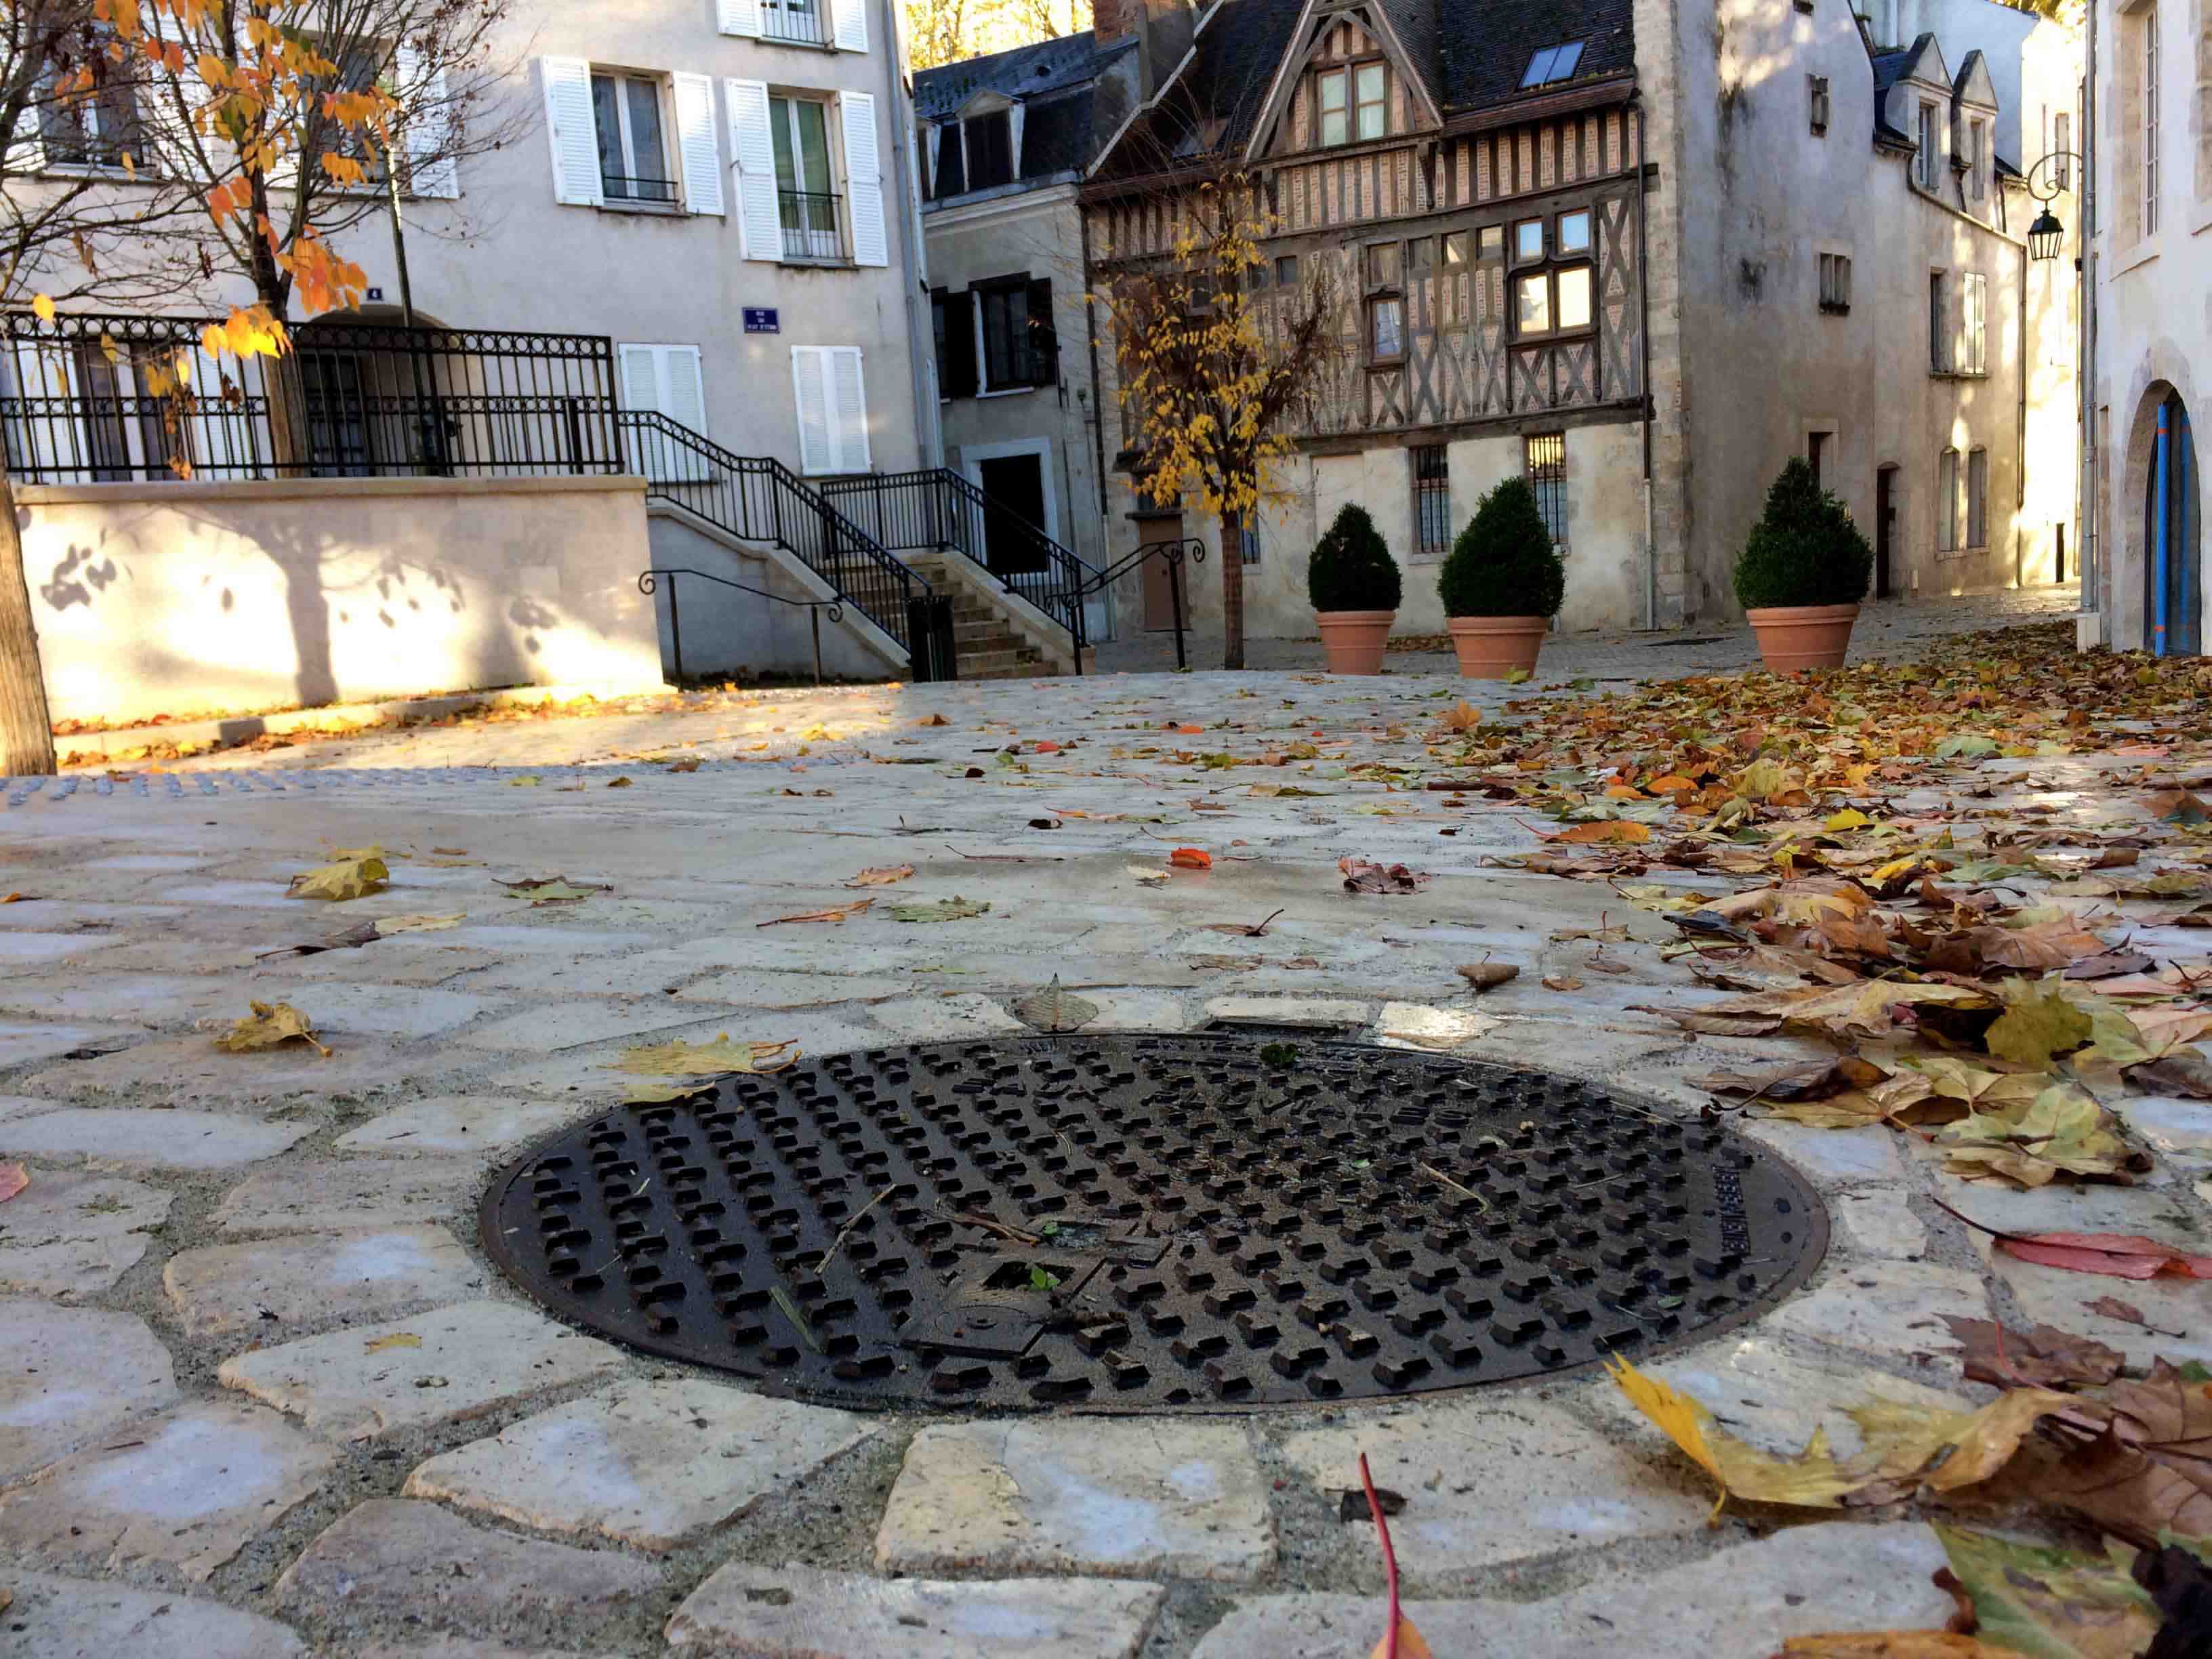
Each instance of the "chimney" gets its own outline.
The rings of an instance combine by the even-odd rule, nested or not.
[[[1094,19],[1094,39],[1100,44],[1109,42],[1132,32],[1136,27],[1138,15],[1141,13],[1144,0],[1093,0]]]

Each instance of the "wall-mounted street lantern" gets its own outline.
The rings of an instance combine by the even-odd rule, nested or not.
[[[2086,166],[2081,156],[2071,151],[2053,151],[2042,157],[2027,176],[2027,186],[2033,198],[2044,206],[2027,232],[2032,259],[2046,262],[2057,257],[2064,241],[2065,228],[2050,205],[2058,196],[2072,190],[2077,170]]]

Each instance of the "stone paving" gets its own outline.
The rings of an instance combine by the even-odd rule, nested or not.
[[[1499,696],[1418,673],[1364,683],[1265,672],[771,694],[708,714],[428,730],[210,763],[149,787],[35,792],[1,817],[0,987],[0,1156],[25,1163],[32,1185],[0,1210],[0,1564],[9,1654],[542,1659],[674,1654],[1034,1659],[1359,1659],[1379,1636],[1381,1573],[1369,1526],[1337,1518],[1359,1451],[1407,1502],[1396,1524],[1412,1612],[1438,1654],[1763,1659],[1798,1632],[1941,1625],[1934,1535],[1907,1507],[1793,1525],[1770,1513],[1709,1526],[1704,1483],[1601,1376],[1328,1409],[1172,1417],[857,1415],[758,1396],[735,1380],[636,1355],[546,1318],[488,1266],[474,1207],[494,1164],[621,1095],[609,1065],[640,1040],[793,1039],[811,1053],[1015,1029],[1007,1004],[1056,975],[1120,1028],[1181,1030],[1219,1018],[1360,1026],[1370,1039],[1599,1078],[1667,1111],[1705,1105],[1690,1077],[1799,1053],[1785,1042],[1690,1038],[1632,1005],[1698,1001],[1687,975],[1635,945],[1612,947],[1629,972],[1566,993],[1543,987],[1590,951],[1553,933],[1623,919],[1644,946],[1673,933],[1607,890],[1486,864],[1535,842],[1515,816],[1344,778],[1341,757],[1261,772],[1163,769],[1162,726],[1200,726],[1207,750],[1349,738],[1355,759],[1414,753],[1443,696]],[[2060,1194],[1961,1187],[1888,1133],[1750,1126],[1821,1188],[1836,1217],[1830,1258],[1806,1291],[1757,1323],[1652,1364],[1757,1445],[1790,1451],[1867,1395],[1969,1402],[1939,1312],[2049,1319],[2128,1350],[2212,1358],[2203,1285],[2128,1286],[2169,1340],[2087,1313],[2099,1283],[1985,1254],[1934,1198],[1997,1227],[2069,1225],[2204,1239],[2208,1115],[2171,1101],[2135,1103],[2160,1164],[2139,1187]],[[334,1052],[220,1053],[209,1034],[276,995],[308,1012]],[[340,906],[284,900],[294,872],[370,843],[392,854],[389,890]],[[1430,889],[1402,897],[1347,896],[1334,866],[1348,854],[1437,872]],[[303,957],[265,954],[377,918],[429,913],[459,923]],[[498,878],[561,874],[612,890],[580,902],[534,906]],[[2058,811],[2098,781],[2087,763],[2036,762],[2034,791]],[[885,897],[988,902],[972,920],[902,924]],[[1521,977],[1475,1000],[1453,969],[1488,955]],[[783,920],[873,895],[879,903],[839,923]],[[895,889],[848,889],[864,867],[915,867]],[[1176,845],[1211,848],[1211,871],[1165,872]],[[1261,938],[1210,930],[1282,912]]]

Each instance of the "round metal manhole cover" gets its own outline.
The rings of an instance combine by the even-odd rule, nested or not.
[[[1827,1219],[1811,1188],[1766,1150],[1716,1125],[1652,1112],[1578,1081],[1368,1047],[1261,1042],[1249,1036],[1075,1036],[830,1054],[770,1076],[737,1077],[686,1101],[627,1107],[575,1126],[497,1175],[481,1206],[483,1238],[500,1267],[557,1316],[637,1348],[744,1375],[769,1391],[854,1407],[1204,1408],[1353,1400],[1520,1378],[1652,1350],[1740,1324],[1801,1285],[1826,1251]]]

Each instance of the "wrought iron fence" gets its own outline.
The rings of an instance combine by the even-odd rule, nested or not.
[[[836,195],[781,189],[779,198],[784,255],[787,259],[838,260],[846,257]]]
[[[764,38],[779,41],[819,45],[826,44],[821,0],[763,0],[761,8],[762,33]]]
[[[215,356],[200,343],[210,319],[67,313],[48,321],[21,312],[0,317],[0,436],[11,472],[24,482],[70,483],[319,477],[539,475],[620,472],[613,346],[606,337],[311,321],[293,329],[294,350],[281,358]],[[168,394],[163,380],[181,373],[188,392]]]

